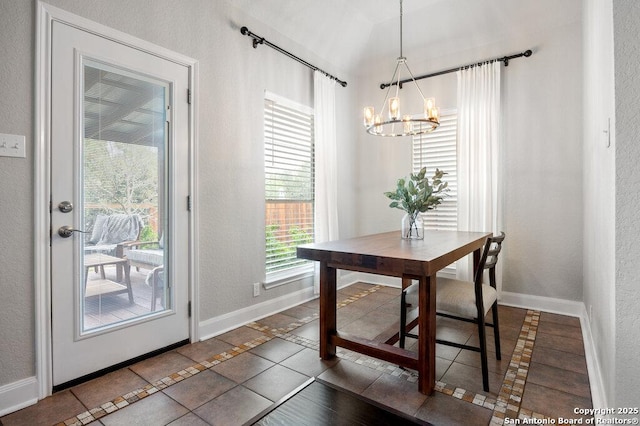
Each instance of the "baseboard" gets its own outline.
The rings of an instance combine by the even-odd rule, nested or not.
[[[369,284],[390,286],[389,287],[401,288],[401,282],[400,278],[360,272],[347,272],[339,275],[338,280],[338,287],[343,288],[356,283],[361,282]]]
[[[591,330],[590,323],[586,308],[583,302],[574,301],[538,296],[506,292],[502,293],[498,304],[528,309],[533,309],[546,312],[576,317],[580,319],[582,331],[585,354],[589,378],[593,408],[598,409],[604,409],[608,408],[607,400],[602,373],[595,348],[595,344]]]
[[[314,294],[312,286],[283,296],[272,299],[203,321],[199,323],[199,332],[200,340],[205,340],[232,330],[241,326],[287,309],[318,297]]]
[[[38,383],[35,377],[30,377],[0,387],[0,417],[34,404],[38,402]]]
[[[552,313],[576,317],[581,317],[584,310],[584,304],[583,302],[560,299],[547,297],[507,292],[503,291],[499,298],[499,304],[527,309],[532,309]]]

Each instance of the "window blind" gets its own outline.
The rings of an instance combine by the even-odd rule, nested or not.
[[[266,277],[288,271],[294,273],[299,267],[309,265],[308,261],[296,258],[296,247],[301,244],[313,242],[314,228],[314,169],[313,112],[310,108],[273,96],[266,96],[264,105],[265,181]]]
[[[442,110],[440,117],[440,125],[434,132],[414,136],[413,141],[412,170],[417,173],[422,167],[427,167],[427,175],[430,179],[437,168],[447,173],[442,179],[448,183],[449,191],[441,204],[435,209],[423,214],[425,229],[436,230],[457,230],[457,110]]]

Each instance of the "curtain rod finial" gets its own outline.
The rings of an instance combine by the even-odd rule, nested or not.
[[[530,50],[526,50],[524,53],[525,58],[526,57],[530,57],[532,54],[533,53],[532,50],[528,49]]]

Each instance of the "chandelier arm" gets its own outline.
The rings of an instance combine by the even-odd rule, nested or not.
[[[380,109],[381,116],[383,112],[389,98],[389,94],[391,90],[391,86],[389,86],[386,92],[385,97],[382,103],[382,107]],[[398,61],[391,80],[393,81],[395,78],[399,68],[400,64]]]
[[[401,78],[401,70],[398,70],[397,76],[397,80],[398,84],[396,86],[395,96],[398,97],[399,97],[399,91],[400,87],[401,87],[399,83]],[[400,68],[400,61],[399,59],[397,66],[397,68]],[[405,65],[406,67],[406,62]]]
[[[400,57],[403,57],[403,8],[403,0],[400,0]]]
[[[416,80],[407,63],[405,62],[404,64],[411,78],[412,83],[413,82],[421,96],[422,96],[424,102],[425,97],[418,84]],[[400,86],[400,80],[397,85],[398,86]]]

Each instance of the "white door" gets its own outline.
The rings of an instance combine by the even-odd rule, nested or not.
[[[53,22],[52,44],[51,123],[51,273],[53,385],[57,386],[189,338],[189,108],[187,100],[189,85],[189,68],[140,50],[58,22]]]

